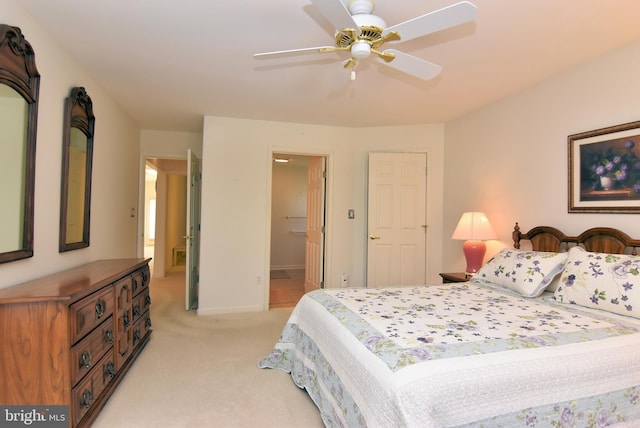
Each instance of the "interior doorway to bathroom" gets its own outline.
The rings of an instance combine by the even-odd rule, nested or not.
[[[272,167],[271,218],[270,277],[269,286],[269,308],[293,306],[305,292],[324,286],[324,268],[326,169],[326,157],[283,153],[274,153]]]

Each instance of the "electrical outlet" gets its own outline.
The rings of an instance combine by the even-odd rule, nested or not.
[[[341,277],[341,285],[344,289],[345,288],[349,286],[349,277],[348,275],[343,273]]]

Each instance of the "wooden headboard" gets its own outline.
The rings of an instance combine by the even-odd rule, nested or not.
[[[568,236],[556,228],[548,226],[542,226],[534,227],[526,233],[522,233],[518,224],[516,223],[512,235],[514,243],[514,248],[520,248],[520,240],[530,240],[533,251],[543,251],[560,252],[567,251],[570,246],[577,245],[584,247],[587,251],[596,252],[622,254],[630,250],[630,254],[637,255],[637,251],[640,246],[640,240],[630,238],[627,234],[617,229],[605,227],[598,227],[589,229],[577,236]]]

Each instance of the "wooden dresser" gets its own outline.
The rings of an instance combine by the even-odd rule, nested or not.
[[[148,259],[115,259],[97,261],[35,280],[0,290],[0,403],[4,405],[68,405],[72,427],[90,425],[151,337],[151,330]]]

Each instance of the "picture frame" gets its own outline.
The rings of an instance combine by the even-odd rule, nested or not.
[[[629,123],[571,135],[568,136],[568,178],[569,184],[568,213],[640,213],[640,121]]]

